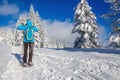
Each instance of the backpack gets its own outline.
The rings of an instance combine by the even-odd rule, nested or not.
[[[27,41],[29,42],[33,40],[34,38],[34,32],[33,28],[27,28],[25,32],[25,36]]]

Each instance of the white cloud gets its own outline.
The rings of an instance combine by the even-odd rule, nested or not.
[[[76,34],[71,35],[71,32],[73,28],[73,23],[72,23],[68,21],[67,20],[63,22],[55,20],[54,21],[48,20],[41,20],[41,24],[43,28],[44,27],[47,31],[48,36],[51,37],[61,40],[68,41],[73,43],[75,39],[78,35]],[[99,38],[99,41],[101,44],[106,43],[102,46],[104,46],[108,45],[108,34],[104,26],[99,26],[98,28],[98,32],[99,36],[98,34]]]
[[[99,26],[98,29],[98,35],[99,33],[98,37],[99,35],[99,40],[103,47],[108,45],[109,43],[108,38],[108,34],[104,26]]]
[[[111,3],[117,1],[115,0],[106,0],[103,2]]]
[[[48,36],[51,37],[61,40],[62,40],[70,42],[72,41],[72,43],[75,39],[75,35],[71,35],[71,32],[73,28],[73,24],[71,23],[67,20],[63,22],[55,20],[54,21],[48,20],[41,20],[41,24],[43,28],[44,27],[47,31]]]
[[[3,0],[3,4],[0,5],[0,15],[6,16],[16,14],[19,12],[19,8],[14,4],[10,4],[6,1],[8,0]]]

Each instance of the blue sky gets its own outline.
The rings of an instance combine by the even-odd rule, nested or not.
[[[36,9],[39,13],[41,18],[47,20],[48,20],[48,19],[52,21],[56,20],[62,22],[67,21],[65,20],[69,20],[71,24],[72,23],[74,22],[74,17],[73,19],[74,15],[75,9],[74,9],[76,6],[80,1],[81,0],[0,0],[0,26],[9,26],[10,24],[14,24],[16,23],[19,16],[19,14],[21,14],[25,12],[29,12],[30,3],[31,4],[33,4],[35,11]],[[88,1],[90,6],[92,7],[92,11],[94,12],[97,17],[97,23],[101,25],[102,26],[104,26],[107,33],[110,32],[110,28],[108,24],[107,24],[103,18],[101,18],[102,15],[108,12],[109,8],[109,5],[108,4],[103,1],[105,0],[86,0]]]
[[[10,19],[11,20],[18,19],[18,14],[19,14],[25,11],[29,11],[30,4],[32,3],[36,11],[37,10],[38,10],[40,14],[41,17],[45,19],[49,19],[53,20],[55,19],[61,21],[65,21],[66,19],[70,19],[71,22],[73,22],[73,18],[74,12],[75,11],[74,8],[78,3],[79,2],[81,1],[79,0],[0,0],[0,4],[1,6],[6,4],[11,5],[17,5],[15,6],[19,9],[18,13],[4,16],[5,15],[0,15],[0,22],[4,21],[2,22],[4,23],[0,23],[0,25],[6,25]],[[108,8],[109,8],[108,4],[105,3],[104,0],[88,0],[89,4],[92,8],[93,12],[95,13],[98,19],[98,24],[99,22],[102,26],[103,25],[105,24],[103,19],[100,18],[100,16],[108,12]]]

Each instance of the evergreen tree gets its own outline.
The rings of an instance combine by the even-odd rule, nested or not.
[[[39,28],[39,32],[37,33],[39,33],[40,43],[40,47],[47,47],[47,43],[48,45],[47,40],[47,33],[44,28],[44,27],[41,26],[40,21],[40,17],[38,11],[36,13],[36,20],[35,18],[36,22],[35,25]]]
[[[19,26],[21,24],[25,25],[26,24],[27,16],[25,13],[24,15],[20,15],[20,16],[16,24],[16,27],[14,35],[14,44],[15,46],[19,46],[22,45],[23,36],[23,32],[18,30],[17,31],[17,26]]]
[[[76,39],[74,43],[74,47],[81,48],[95,48],[99,46],[98,41],[98,36],[97,29],[98,31],[96,20],[96,18],[94,14],[91,10],[91,7],[89,6],[87,1],[85,0],[81,0],[81,2],[77,5],[76,10],[74,14],[74,23],[75,21],[74,27],[72,31],[72,33],[76,33],[76,31],[79,35]]]
[[[110,35],[110,38],[109,39],[111,43],[110,46],[115,47],[115,48],[120,47],[120,0],[105,0],[105,2],[111,4],[110,7],[110,12],[102,16],[108,21],[109,25],[110,24],[112,31]]]
[[[50,48],[60,48],[71,47],[70,43],[68,43],[65,41],[59,40],[52,37],[53,38],[49,38],[48,45],[46,45]]]
[[[39,23],[41,22],[37,21],[37,17],[34,9],[32,4],[31,3],[30,9],[29,13],[30,11],[29,16],[29,18],[32,22],[34,26],[37,26],[40,31],[40,29],[38,24],[41,24]],[[34,45],[36,45],[34,46],[39,48],[40,46],[40,39],[39,34],[40,36],[39,31],[38,33],[34,33],[35,41]]]
[[[6,33],[4,29],[2,27],[0,30],[0,38],[1,36],[4,40],[6,36]]]
[[[33,23],[33,25],[35,25],[36,19],[35,11],[32,4],[31,4],[29,12],[29,18]]]
[[[7,29],[6,32],[5,42],[9,45],[12,46],[13,44],[13,36],[14,38],[13,34],[12,29]]]
[[[0,30],[0,37],[2,37],[2,40],[7,44],[11,46],[13,45],[13,33],[12,29],[8,28],[3,28],[1,29]]]

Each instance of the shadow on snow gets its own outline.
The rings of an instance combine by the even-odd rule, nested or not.
[[[22,54],[14,53],[10,53],[15,56],[15,57],[21,65],[22,62],[22,56],[21,58]]]
[[[94,52],[103,53],[106,54],[104,53],[111,54],[120,54],[120,50],[109,49],[105,49],[91,48],[82,49],[78,48],[53,48],[51,49],[57,50],[61,50],[73,52],[77,52],[81,51],[86,52]]]

